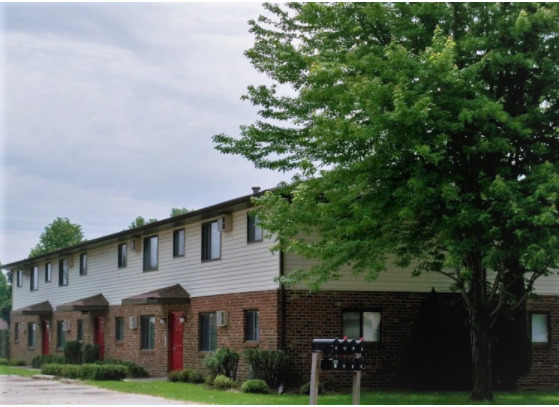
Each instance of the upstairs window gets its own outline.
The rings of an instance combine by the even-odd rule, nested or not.
[[[360,311],[351,311],[349,312],[343,312],[343,336],[346,336],[351,339],[358,339],[362,338],[366,341],[371,342],[380,342],[380,332],[381,314],[380,312]]]
[[[549,344],[549,314],[545,313],[531,313],[531,337],[532,343],[537,344]]]
[[[263,231],[260,225],[258,225],[258,219],[256,215],[249,213],[247,216],[247,240],[250,244],[250,242],[259,242],[263,240]]]
[[[123,243],[118,245],[118,268],[123,268],[127,267],[127,243]]]
[[[153,236],[144,238],[144,248],[143,267],[144,271],[153,271],[158,269],[158,236]]]
[[[50,263],[46,263],[45,266],[45,282],[51,282],[52,278],[52,264]]]
[[[185,255],[185,230],[183,229],[178,229],[180,230],[175,230],[173,233],[173,256],[176,257],[180,257]]]
[[[22,287],[23,283],[23,270],[18,270],[17,273],[16,284],[17,282],[17,287]]]
[[[221,233],[218,226],[218,221],[214,221],[202,224],[202,260],[213,260],[221,258]]]
[[[59,260],[59,286],[67,286],[68,284],[69,276],[68,278],[69,272],[68,258],[64,258]]]
[[[87,275],[87,253],[82,253],[80,256],[80,275]]]
[[[39,270],[38,266],[33,266],[30,271],[30,291],[34,291],[38,290]]]

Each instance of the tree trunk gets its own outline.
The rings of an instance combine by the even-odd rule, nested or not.
[[[489,316],[486,312],[482,312],[482,314],[472,318],[471,333],[472,358],[473,364],[473,387],[471,399],[476,401],[493,400],[492,360],[491,355],[491,332],[489,320]]]

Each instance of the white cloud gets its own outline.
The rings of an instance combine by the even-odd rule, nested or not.
[[[248,85],[267,81],[250,66],[242,52],[253,44],[246,21],[259,15],[260,7],[256,4],[193,3],[161,4],[132,3],[122,4],[4,4],[6,18],[4,95],[6,115],[3,166],[5,170],[4,211],[0,213],[0,260],[5,263],[25,257],[46,225],[56,217],[67,217],[82,225],[88,239],[122,230],[137,216],[164,218],[172,207],[199,208],[249,193],[252,185],[271,187],[287,176],[256,169],[241,157],[223,156],[214,149],[211,136],[218,133],[237,134],[239,126],[256,120],[255,107],[239,100]]]

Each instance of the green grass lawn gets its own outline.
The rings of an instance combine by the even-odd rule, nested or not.
[[[309,395],[286,395],[270,394],[266,395],[246,394],[236,391],[221,391],[209,389],[204,385],[157,380],[155,381],[87,381],[90,385],[118,391],[156,396],[179,400],[208,404],[257,405],[302,405],[309,404]],[[468,392],[428,392],[384,391],[363,391],[361,395],[361,404],[378,405],[445,405],[487,404],[489,403],[474,403],[470,401]],[[559,405],[559,390],[539,391],[494,392],[495,400],[492,404],[521,405],[541,405],[546,404]],[[352,402],[350,394],[330,394],[318,396],[318,404],[325,404],[348,405]],[[30,377],[39,371],[20,367],[4,366],[0,365],[0,374],[10,374]]]

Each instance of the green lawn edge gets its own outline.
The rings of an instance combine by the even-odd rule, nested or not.
[[[283,394],[247,394],[236,391],[222,391],[208,388],[203,384],[198,384],[171,382],[163,380],[99,381],[87,381],[86,384],[115,391],[148,395],[189,402],[204,404],[245,405],[302,405],[309,404],[309,396],[305,395]],[[469,392],[424,392],[402,391],[378,391],[370,390],[362,391],[360,401],[362,405],[484,405],[488,404],[503,405],[559,405],[559,389],[551,390],[500,392],[494,392],[495,401],[491,402],[471,402]],[[347,405],[352,404],[351,395],[347,394],[335,394],[319,395],[318,403],[322,405]],[[0,365],[0,375],[14,375],[30,377],[41,372],[36,369]]]

